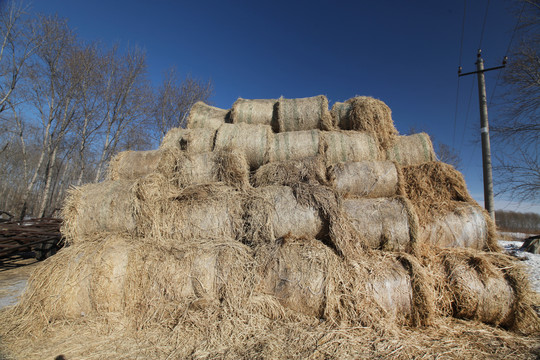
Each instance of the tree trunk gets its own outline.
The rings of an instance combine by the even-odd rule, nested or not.
[[[55,146],[47,165],[45,187],[43,192],[43,196],[40,208],[38,213],[38,217],[45,217],[45,213],[47,204],[51,195],[50,193],[51,191],[52,178],[54,171],[55,167],[55,163],[57,151],[57,147]]]

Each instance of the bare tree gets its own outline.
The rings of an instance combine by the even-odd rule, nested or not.
[[[23,69],[28,59],[34,52],[37,46],[37,40],[35,30],[30,19],[25,14],[26,8],[22,2],[8,1],[0,5],[0,114],[4,111],[9,103],[13,103],[12,97],[17,86],[22,77]]]
[[[146,67],[146,56],[144,52],[137,48],[128,51],[122,55],[118,55],[117,46],[108,53],[106,60],[105,79],[102,90],[104,112],[102,116],[104,123],[103,142],[100,158],[97,165],[95,180],[96,182],[101,179],[105,163],[112,157],[126,130],[134,126],[145,118],[147,112],[148,88],[145,77]]]
[[[461,165],[461,158],[457,152],[450,146],[446,144],[441,142],[437,142],[436,151],[439,160],[443,162],[451,165],[458,170],[460,169]]]
[[[192,105],[198,101],[208,101],[213,91],[213,87],[210,81],[206,82],[195,79],[188,75],[184,80],[180,81],[177,72],[174,68],[170,68],[164,75],[162,84],[157,89],[154,103],[153,116],[160,140],[172,127],[185,127],[187,116]]]
[[[76,39],[75,35],[67,25],[67,21],[56,16],[40,16],[38,21],[40,42],[35,61],[32,65],[32,69],[30,73],[30,81],[32,85],[31,96],[31,103],[35,112],[39,115],[43,134],[40,162],[44,162],[45,168],[43,177],[44,181],[43,196],[38,216],[43,216],[51,194],[52,181],[59,149],[63,142],[65,137],[71,126],[76,114],[75,88],[78,78],[70,67],[70,58],[73,54],[73,50]]]
[[[100,128],[104,122],[104,118],[100,116],[100,110],[103,103],[103,99],[101,95],[103,78],[103,71],[105,66],[103,57],[98,49],[97,44],[79,45],[74,51],[73,55],[70,59],[70,66],[75,75],[78,79],[76,82],[76,89],[77,107],[81,115],[75,120],[75,127],[76,139],[78,142],[78,148],[76,161],[78,164],[78,176],[75,183],[77,186],[81,185],[86,174],[88,160],[87,153]]]
[[[532,201],[540,198],[540,165],[539,161],[540,107],[540,2],[536,0],[518,2],[520,6],[524,6],[521,16],[520,41],[514,49],[503,79],[507,90],[502,99],[505,116],[495,122],[492,128],[498,163],[494,168],[499,192],[507,193],[522,201]]]

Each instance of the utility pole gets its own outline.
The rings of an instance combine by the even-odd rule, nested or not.
[[[488,119],[487,104],[487,99],[485,85],[485,78],[484,73],[488,71],[504,68],[506,65],[507,58],[503,58],[503,65],[496,67],[484,69],[484,62],[481,56],[481,50],[479,49],[477,54],[476,71],[462,74],[461,71],[461,65],[458,70],[458,76],[463,76],[477,73],[478,83],[480,118],[481,123],[480,125],[482,148],[483,174],[484,192],[484,197],[485,207],[493,220],[495,220],[494,203],[493,187],[492,168]]]

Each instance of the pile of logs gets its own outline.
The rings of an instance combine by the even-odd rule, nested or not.
[[[42,260],[55,254],[63,245],[63,240],[60,231],[61,219],[53,218],[43,218],[29,219],[21,221],[16,221],[11,219],[0,221],[0,258],[10,257],[25,252],[33,251],[37,260]]]

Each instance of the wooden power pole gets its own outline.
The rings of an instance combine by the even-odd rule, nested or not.
[[[478,80],[479,105],[480,113],[480,125],[482,148],[483,171],[484,197],[485,207],[493,220],[495,220],[493,187],[492,168],[490,145],[489,128],[487,106],[487,101],[485,85],[485,78],[484,73],[488,71],[504,68],[506,64],[507,58],[503,58],[503,65],[501,66],[485,69],[484,66],[484,62],[481,56],[481,50],[479,49],[477,54],[476,71],[467,73],[461,73],[461,67],[459,67],[458,76],[463,76],[473,74],[477,74]]]

